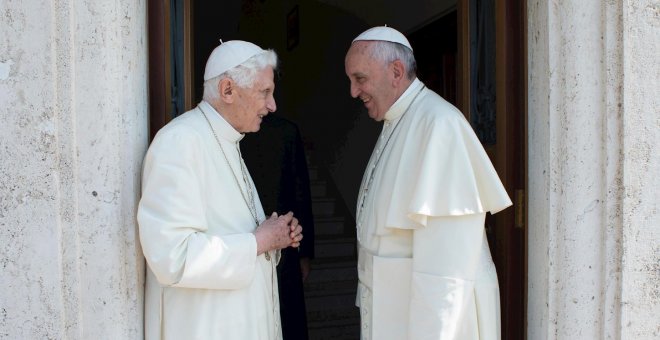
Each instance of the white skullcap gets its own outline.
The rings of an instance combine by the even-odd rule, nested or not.
[[[252,57],[266,51],[254,44],[246,41],[235,40],[224,42],[220,41],[220,45],[213,50],[208,59],[206,64],[204,76],[204,81],[218,76],[227,71],[243,63]]]
[[[398,43],[408,48],[412,51],[413,50],[408,40],[403,34],[396,30],[392,28],[385,26],[378,26],[367,30],[354,39],[353,42],[357,41],[366,40],[387,41],[391,42]]]

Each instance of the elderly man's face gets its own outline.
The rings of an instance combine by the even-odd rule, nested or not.
[[[371,118],[377,121],[383,120],[386,113],[396,100],[396,90],[393,84],[393,73],[389,66],[380,61],[376,60],[370,56],[370,42],[366,41],[356,41],[351,46],[345,58],[345,71],[350,81],[350,93],[353,98],[358,98],[362,100]]]
[[[238,115],[236,118],[234,128],[241,133],[252,132],[256,132],[260,129],[260,125],[264,116],[276,110],[276,104],[273,96],[275,87],[274,80],[274,73],[272,67],[266,67],[265,69],[258,71],[255,81],[252,87],[243,88],[239,87],[236,88],[237,93],[236,100]]]

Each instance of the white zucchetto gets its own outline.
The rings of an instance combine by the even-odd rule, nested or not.
[[[366,40],[367,41],[371,40],[382,41],[387,41],[391,42],[398,43],[408,48],[412,51],[413,50],[408,40],[403,34],[396,30],[392,28],[385,26],[377,26],[369,29],[362,33],[353,40],[353,42],[358,41]]]
[[[220,45],[213,50],[208,59],[206,64],[204,76],[204,81],[216,77],[229,70],[243,63],[252,57],[266,51],[254,44],[246,41],[235,40],[224,42],[221,41]]]

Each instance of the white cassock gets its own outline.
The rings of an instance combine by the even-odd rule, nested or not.
[[[281,334],[275,265],[279,252],[271,251],[271,261],[266,260],[264,254],[257,256],[257,245],[254,233],[256,223],[241,192],[247,189],[241,173],[241,161],[238,144],[243,135],[236,131],[207,102],[201,102],[198,107],[176,118],[158,132],[149,148],[144,163],[142,194],[138,209],[138,218],[140,242],[148,265],[145,293],[145,340],[218,339],[242,340],[251,339],[280,340]],[[245,179],[253,193],[258,221],[263,221],[265,216],[249,173]],[[227,161],[223,155],[208,123],[200,111],[200,107],[204,110],[224,149]]]
[[[496,273],[485,236],[484,223],[486,212],[496,213],[512,204],[484,149],[463,114],[416,79],[385,115],[385,123],[363,177],[357,205],[358,267],[359,280],[357,302],[361,310],[361,339],[385,340],[422,339],[447,340],[480,340],[500,338],[499,290]]]

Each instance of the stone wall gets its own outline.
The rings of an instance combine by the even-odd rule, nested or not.
[[[24,1],[8,0],[0,2],[0,219],[0,287],[0,338],[13,339],[142,339],[142,291],[144,266],[137,243],[135,217],[141,163],[147,143],[147,84],[146,1],[85,1],[58,0]]]
[[[660,0],[639,0],[635,1],[623,1],[623,23],[621,27],[623,37],[622,60],[622,114],[621,119],[623,162],[621,180],[624,185],[621,221],[623,226],[621,243],[623,250],[621,261],[621,334],[623,339],[660,339],[660,153],[660,70]]]
[[[529,98],[529,220],[528,339],[650,339],[660,337],[660,325],[657,320],[660,308],[660,219],[658,204],[660,157],[655,149],[660,145],[660,118],[657,94],[660,83],[660,1],[560,1],[532,0],[528,2]]]

